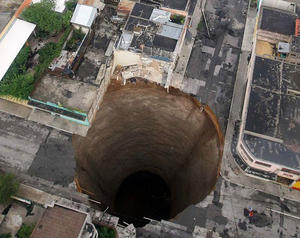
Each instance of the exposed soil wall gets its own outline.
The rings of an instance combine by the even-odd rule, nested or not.
[[[222,136],[216,128],[216,121],[212,121],[211,113],[189,96],[171,88],[168,94],[164,88],[144,80],[133,80],[125,85],[120,81],[113,80],[109,86],[103,101],[93,123],[86,137],[74,136],[73,143],[76,151],[77,175],[80,186],[94,194],[94,198],[114,210],[115,206],[114,201],[120,185],[127,177],[139,171],[148,171],[158,175],[166,182],[171,192],[171,217],[173,217],[189,205],[201,201],[214,187],[218,174],[218,169],[222,153],[223,143]]]

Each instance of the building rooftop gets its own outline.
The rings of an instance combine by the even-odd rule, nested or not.
[[[293,35],[295,31],[295,22],[297,18],[296,14],[295,14],[291,12],[287,12],[276,9],[274,9],[263,7],[262,10],[260,22],[260,29],[268,31],[285,35]]]
[[[85,224],[87,218],[87,214],[83,213],[56,205],[52,208],[48,207],[39,221],[36,225],[30,238],[78,238]]]
[[[298,150],[300,143],[300,98],[292,92],[299,91],[300,85],[300,67],[280,61],[260,57],[256,56],[255,61],[247,114],[245,129],[243,139],[248,148],[258,159],[272,162],[300,170],[300,155]]]
[[[36,25],[19,19],[16,19],[9,29],[0,41],[0,53],[1,51],[0,63],[1,67],[0,68],[0,81],[1,81],[5,74],[23,46],[33,31]],[[22,32],[22,34],[19,33]]]
[[[161,1],[156,1],[158,3],[156,4],[152,4],[157,6],[159,7],[163,7],[166,8],[179,10],[184,11],[186,8],[188,0],[159,0]],[[145,0],[141,0],[142,3],[148,3],[151,1]],[[156,2],[154,1],[152,1],[152,3]]]
[[[32,98],[46,103],[49,102],[54,103],[73,110],[78,110],[85,113],[89,112],[90,108],[97,93],[97,87],[90,84],[74,80],[61,77],[57,77],[49,74],[46,74],[40,81],[36,86],[34,90],[31,95]]]
[[[97,13],[97,9],[91,6],[85,5],[77,4],[71,20],[71,23],[80,25],[81,26],[90,28],[93,22],[96,17]]]
[[[135,51],[136,52],[143,52],[148,55],[155,57],[168,58],[169,60],[176,47],[177,43],[180,38],[182,34],[183,29],[183,25],[171,22],[171,13],[167,11],[161,9],[155,8],[153,6],[140,3],[136,3],[132,10],[131,14],[127,20],[124,30],[119,42],[118,47],[119,49]]]
[[[150,17],[154,8],[153,6],[144,4],[136,3],[133,8],[131,14],[133,16],[134,16],[145,19],[150,19]]]

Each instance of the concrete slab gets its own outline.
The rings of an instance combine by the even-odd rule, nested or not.
[[[253,41],[254,32],[256,20],[256,9],[250,8],[247,14],[247,18],[245,26],[244,35],[241,50],[244,51],[252,51]]]
[[[89,128],[90,127],[62,118],[57,115],[53,115],[48,112],[43,111],[38,109],[34,109],[36,110],[33,110],[28,119],[48,126],[53,128],[73,134],[84,136],[86,135]]]
[[[32,92],[31,97],[38,100],[45,102],[50,102],[55,104],[60,105],[69,109],[76,110],[83,112],[88,113],[91,106],[96,95],[97,91],[97,87],[86,83],[80,82],[70,79],[63,78],[61,77],[57,77],[47,74],[40,81],[36,86],[34,91]]]
[[[18,117],[24,118],[28,118],[32,110],[32,108],[24,106],[24,105],[11,102],[7,100],[3,99],[0,98],[0,111],[8,113],[14,115]]]

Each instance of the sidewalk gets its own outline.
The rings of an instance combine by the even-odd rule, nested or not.
[[[0,111],[28,120],[30,120],[47,126],[51,127],[55,129],[64,131],[68,133],[84,136],[87,134],[89,127],[64,119],[57,115],[53,115],[47,112],[27,106],[9,101],[4,99],[0,99]]]
[[[242,51],[240,57],[238,69],[233,95],[230,112],[226,133],[225,139],[223,159],[221,169],[221,174],[224,179],[241,186],[250,188],[280,197],[282,199],[286,199],[296,201],[300,201],[300,192],[289,188],[289,187],[271,181],[245,174],[237,165],[231,152],[231,145],[235,131],[235,123],[241,120],[241,116],[247,80],[246,73],[248,69],[248,57],[252,49],[252,42],[254,31],[256,13],[256,9],[249,9],[248,12],[242,47]]]
[[[202,13],[201,8],[205,7],[206,0],[198,0],[194,11],[192,16],[191,17],[191,27],[187,29],[187,31],[181,51],[180,50],[178,61],[175,69],[172,75],[172,78],[170,86],[183,90],[185,88],[184,87],[189,83],[184,81],[184,78],[187,66],[189,62],[189,58],[190,58],[197,33],[198,24],[200,23],[202,17]]]

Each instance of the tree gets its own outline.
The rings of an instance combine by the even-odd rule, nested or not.
[[[65,27],[69,24],[72,14],[69,10],[68,12],[67,10],[65,14],[58,13],[53,10],[55,6],[55,4],[50,0],[44,0],[39,3],[36,3],[31,5],[23,11],[22,16],[24,19],[37,25],[37,30],[46,33],[50,35],[53,35],[59,32]]]
[[[77,1],[75,0],[68,0],[70,1],[66,1],[65,4],[66,8],[72,12],[75,10],[77,3]]]
[[[17,192],[19,187],[19,183],[18,182],[13,174],[8,173],[0,176],[0,203],[6,203],[10,200],[11,196],[15,195]]]

